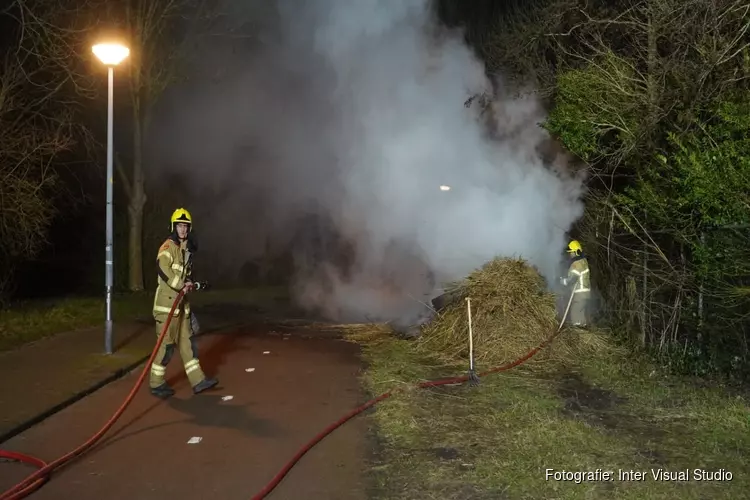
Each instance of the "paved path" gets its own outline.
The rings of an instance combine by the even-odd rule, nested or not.
[[[152,350],[155,339],[154,324],[131,322],[116,325],[114,329],[114,344],[117,352],[109,356],[104,354],[104,327],[90,328],[58,334],[18,348],[0,353],[0,437],[12,431],[15,427],[59,404],[81,391],[85,390],[119,370],[136,362]]]
[[[103,381],[117,372],[130,366],[151,353],[156,337],[153,319],[149,318],[141,321],[116,322],[113,329],[114,351],[112,355],[104,354],[104,326],[88,328],[57,334],[9,351],[0,352],[0,444],[20,426],[49,410]],[[211,331],[257,320],[257,310],[246,306],[241,308],[232,305],[212,304],[196,307],[203,331]]]
[[[200,337],[201,358],[206,372],[217,376],[221,384],[211,392],[193,397],[176,355],[168,370],[168,378],[178,394],[164,402],[150,396],[144,386],[118,423],[97,447],[54,475],[50,482],[30,497],[35,500],[70,499],[146,500],[171,498],[225,500],[252,498],[309,439],[365,399],[359,383],[360,362],[356,345],[328,338],[270,335],[262,326]],[[368,453],[366,417],[360,416],[346,424],[309,452],[267,499],[365,499],[365,458]],[[2,444],[2,448],[31,454],[49,461],[78,446],[101,427],[124,399],[140,372],[140,368],[34,427]],[[0,492],[27,476],[33,469],[18,464],[0,463]],[[203,438],[196,444],[187,444],[191,437]],[[224,402],[222,396],[234,397]]]

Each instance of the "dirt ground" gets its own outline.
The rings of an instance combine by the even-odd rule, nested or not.
[[[179,355],[174,357],[168,369],[168,379],[178,394],[165,402],[152,397],[143,386],[129,408],[97,447],[56,473],[48,484],[30,497],[36,500],[71,498],[79,499],[122,499],[207,498],[227,500],[253,498],[301,447],[332,422],[367,399],[358,382],[361,364],[357,345],[329,338],[270,332],[268,328],[257,327],[199,337],[203,370],[218,377],[221,384],[212,392],[194,396],[182,371]],[[367,488],[366,461],[369,452],[367,416],[359,416],[337,430],[305,455],[267,499],[364,499]],[[4,449],[27,453],[49,461],[81,444],[102,426],[123,401],[140,374],[140,368],[3,444]],[[0,462],[0,492],[7,489],[33,471],[29,466]],[[187,443],[193,437],[202,439],[196,444]]]

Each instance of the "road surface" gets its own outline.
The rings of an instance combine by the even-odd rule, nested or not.
[[[361,366],[356,345],[328,338],[273,334],[260,326],[200,337],[201,360],[205,371],[220,378],[218,388],[194,397],[181,368],[180,358],[176,353],[167,370],[168,380],[178,393],[164,402],[149,395],[145,384],[119,421],[95,448],[54,474],[50,482],[29,497],[35,500],[163,499],[168,498],[226,500],[251,499],[301,447],[325,427],[365,400],[358,381]],[[267,499],[364,499],[367,487],[365,473],[368,450],[366,417],[359,416],[340,428],[304,456]],[[98,430],[121,404],[140,374],[140,368],[3,444],[2,448],[34,455],[48,462],[75,448]],[[34,471],[28,466],[0,462],[0,493]],[[200,443],[188,444],[190,438],[200,438]]]

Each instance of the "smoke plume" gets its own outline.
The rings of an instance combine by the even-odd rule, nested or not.
[[[229,3],[236,39],[203,44],[195,63],[205,77],[173,90],[155,118],[150,136],[153,161],[163,173],[183,173],[191,188],[183,204],[192,208],[204,250],[236,274],[246,261],[272,249],[292,248],[294,257],[294,293],[299,304],[335,320],[388,320],[407,323],[415,320],[443,283],[461,278],[495,256],[524,257],[550,281],[556,280],[568,229],[582,213],[580,181],[567,174],[564,155],[551,153],[549,138],[539,125],[544,111],[533,97],[515,98],[485,74],[485,67],[457,33],[440,26],[429,0],[335,0]]]

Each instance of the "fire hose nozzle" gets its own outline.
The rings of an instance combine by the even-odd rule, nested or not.
[[[200,290],[207,290],[210,286],[208,282],[206,281],[195,281],[197,282],[193,282],[193,289],[197,291]]]

